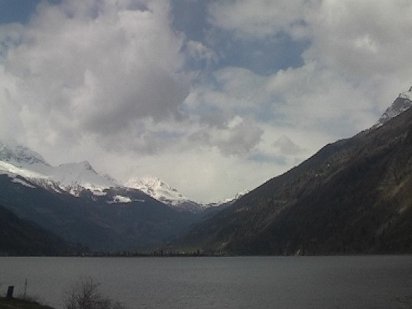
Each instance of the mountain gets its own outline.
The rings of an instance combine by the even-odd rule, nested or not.
[[[125,183],[125,187],[137,189],[147,194],[157,200],[179,211],[187,211],[196,214],[201,214],[208,216],[212,213],[216,213],[232,204],[243,195],[247,192],[236,193],[235,197],[212,203],[208,203],[204,204],[193,201],[186,197],[176,189],[156,177],[147,176],[149,177],[137,178],[136,176]]]
[[[393,118],[399,115],[410,108],[412,105],[412,86],[408,91],[400,93],[398,97],[393,103],[390,107],[387,108],[387,109],[379,119],[377,123],[375,124],[373,128],[375,128],[382,125]]]
[[[15,165],[27,165],[27,164],[31,165],[35,164],[48,165],[45,161],[41,155],[33,151],[26,147],[19,145],[7,145],[3,143],[0,143],[0,160],[2,161],[11,163]]]
[[[29,220],[50,231],[69,242],[82,245],[98,251],[107,250],[111,251],[124,250],[145,250],[169,242],[188,229],[198,218],[190,213],[176,211],[138,190],[123,188],[110,188],[97,195],[91,190],[80,190],[76,196],[66,191],[61,191],[57,188],[49,189],[29,179],[18,176],[0,175],[0,203],[19,217],[25,220]]]
[[[142,191],[156,199],[162,201],[169,203],[172,205],[176,205],[184,201],[189,200],[183,196],[183,195],[174,188],[171,187],[167,184],[156,177],[145,177],[141,178],[133,178],[128,181],[125,185],[127,187],[138,189]]]
[[[60,183],[63,188],[71,188],[81,187],[96,192],[96,193],[101,192],[105,189],[119,186],[115,181],[107,176],[103,176],[97,173],[93,168],[88,161],[82,161],[84,162],[74,163],[62,164],[48,171],[50,178],[59,183]]]
[[[207,205],[200,204],[190,200],[181,193],[156,177],[147,177],[139,178],[135,177],[127,181],[125,185],[127,187],[137,189],[147,194],[155,199],[164,203],[172,207],[177,210],[182,211],[187,211],[195,213],[199,213],[206,209],[209,206]]]
[[[73,254],[75,251],[74,247],[66,243],[64,240],[45,230],[33,223],[28,221],[22,220],[1,205],[0,208],[0,256],[17,255],[58,255]]]
[[[46,188],[53,188],[56,190],[67,191],[74,195],[78,194],[83,190],[89,190],[99,194],[105,189],[120,186],[113,180],[106,176],[102,176],[95,171],[89,162],[85,161],[78,163],[73,163],[63,164],[56,167],[50,165],[37,153],[26,147],[18,145],[16,146],[0,142],[0,174],[7,174],[11,177],[18,175],[24,178],[29,179],[37,184]]]
[[[55,167],[50,165],[37,153],[25,147],[9,145],[0,143],[0,202],[20,218],[32,221],[43,228],[53,232],[60,237],[72,243],[79,243],[89,247],[93,250],[123,250],[136,249],[143,250],[169,242],[182,233],[199,218],[196,214],[179,211],[151,197],[140,190],[121,186],[110,177],[99,175],[87,161],[76,163],[63,164]]]
[[[207,252],[230,254],[255,254],[296,255],[395,253],[412,253],[412,110],[404,107],[411,105],[411,98],[401,95],[385,113],[379,125],[346,139],[327,145],[306,161],[282,175],[272,179],[240,198],[231,206],[209,218],[192,229],[179,244],[184,247],[199,248]]]
[[[155,177],[132,178],[123,185],[119,184],[116,180],[106,175],[103,176],[96,172],[88,161],[73,163],[62,164],[55,167],[49,164],[37,153],[24,146],[11,146],[0,142],[0,174],[7,174],[11,177],[18,175],[50,190],[61,192],[65,191],[77,197],[83,191],[91,191],[94,195],[99,196],[105,195],[104,190],[112,188],[128,188],[140,190],[146,194],[172,208],[179,211],[186,211],[194,213],[200,213],[209,207],[218,206],[222,203],[210,204],[203,204],[197,203],[189,199],[175,189],[159,179]],[[130,197],[124,196],[118,200],[124,202],[130,201]],[[111,204],[114,201],[106,201]]]

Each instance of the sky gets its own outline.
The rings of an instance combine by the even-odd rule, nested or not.
[[[0,139],[25,145],[40,153],[51,165],[88,160],[99,172],[109,174],[122,183],[132,177],[157,176],[190,198],[202,202],[218,201],[255,187],[305,160],[326,144],[350,136],[373,125],[395,98],[412,85],[412,1],[404,0],[171,0],[0,0]]]

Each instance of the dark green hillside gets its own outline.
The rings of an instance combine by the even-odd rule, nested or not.
[[[73,250],[65,241],[51,233],[46,231],[38,226],[31,222],[20,219],[15,215],[0,205],[0,255],[62,255],[71,253]]]
[[[235,254],[350,254],[373,253],[412,253],[412,109],[380,126],[361,133],[351,138],[327,145],[311,158],[283,175],[274,178],[243,197],[232,206],[195,227],[183,242],[187,245],[199,246],[206,250]]]

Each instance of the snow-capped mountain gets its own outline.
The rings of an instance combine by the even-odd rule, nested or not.
[[[120,186],[113,180],[106,176],[102,176],[95,171],[88,161],[82,161],[84,162],[62,164],[56,167],[51,169],[50,174],[51,178],[66,187],[73,187],[80,186],[84,188],[89,189],[93,191],[102,191],[105,189]]]
[[[146,202],[141,197],[137,198],[135,191],[138,190],[163,203],[175,209],[180,210],[194,212],[201,212],[205,206],[191,201],[182,194],[159,179],[154,177],[135,178],[128,181],[126,185],[121,185],[115,180],[109,176],[97,173],[88,161],[76,163],[68,163],[57,166],[53,166],[47,163],[42,156],[26,147],[18,145],[13,145],[0,142],[0,174],[7,174],[11,181],[29,187],[39,186],[48,190],[60,193],[68,193],[74,196],[80,196],[81,192],[91,191],[93,199],[105,197],[107,204],[127,204],[135,201],[140,202]]]
[[[45,161],[41,155],[33,151],[26,147],[19,145],[7,145],[0,142],[0,160],[11,163],[18,166],[40,164],[45,165],[49,165]]]
[[[243,191],[238,193],[233,197],[229,198],[216,202],[207,204],[208,207],[216,207],[224,205],[228,205],[227,206],[231,205],[243,196],[250,192],[248,191],[250,190],[245,190]]]
[[[2,143],[0,141],[0,172],[5,173],[12,175],[18,175],[25,178],[38,179],[48,179],[46,171],[52,168],[43,158],[41,155],[33,151],[26,147],[18,145],[13,145]]]
[[[66,187],[52,179],[52,175],[40,174],[29,170],[27,166],[23,168],[4,161],[0,161],[0,204],[20,218],[34,223],[72,243],[81,244],[88,247],[92,250],[116,251],[121,250],[150,250],[174,239],[195,222],[199,220],[199,216],[179,212],[147,195],[140,190],[122,187],[114,187],[101,190],[92,190],[79,186]],[[97,176],[90,171],[86,164],[73,164],[71,173],[67,173],[64,180],[68,183],[81,183],[85,178],[89,182],[89,176]],[[59,173],[65,169],[57,167]]]
[[[7,174],[11,178],[17,179],[18,176],[38,185],[56,190],[66,191],[74,195],[78,195],[83,190],[89,190],[97,194],[102,194],[105,189],[119,186],[117,183],[108,177],[98,174],[87,161],[76,163],[63,164],[56,167],[52,166],[45,161],[42,156],[26,147],[18,145],[10,145],[0,142],[0,174]],[[24,181],[20,179],[20,184]],[[23,182],[27,185],[31,184]]]
[[[399,115],[410,108],[412,105],[412,86],[408,91],[400,93],[398,97],[393,103],[390,107],[388,107],[381,117],[380,117],[378,121],[374,126],[375,127],[379,127],[391,119]]]
[[[155,199],[164,203],[176,209],[189,211],[194,212],[199,212],[208,206],[201,204],[197,203],[193,201],[186,197],[176,189],[172,187],[158,178],[150,176],[140,178],[134,177],[128,180],[125,184],[126,187],[131,188],[137,189],[147,194]]]
[[[28,187],[39,186],[51,191],[62,193],[68,193],[77,197],[88,190],[92,195],[93,199],[100,199],[104,197],[107,204],[127,204],[135,201],[144,202],[144,199],[136,197],[135,190],[138,190],[172,208],[181,211],[188,211],[194,213],[199,213],[209,208],[215,208],[222,205],[230,205],[242,195],[216,203],[202,204],[192,201],[177,190],[156,177],[152,177],[132,178],[123,185],[120,184],[115,180],[109,176],[97,173],[88,161],[76,163],[69,163],[53,166],[46,162],[42,156],[36,152],[24,146],[7,144],[0,142],[0,174],[7,174],[12,181]]]
[[[188,200],[185,196],[169,185],[156,177],[147,176],[140,178],[134,177],[128,180],[125,184],[126,187],[138,189],[158,200],[165,202],[169,204],[176,205],[180,203]]]
[[[137,189],[143,192],[157,200],[162,202],[176,209],[188,211],[197,213],[212,208],[224,207],[229,206],[248,192],[247,190],[237,194],[233,197],[220,201],[211,203],[203,204],[192,201],[177,190],[156,177],[147,176],[142,178],[134,177],[125,183],[125,187]]]
[[[55,166],[48,163],[37,153],[25,147],[0,142],[0,203],[22,219],[31,221],[72,243],[78,243],[95,250],[111,250],[138,249],[147,250],[169,243],[203,218],[219,211],[221,208],[204,206],[191,201],[160,180],[146,177],[144,184],[134,185],[141,189],[127,187],[119,184],[109,176],[101,175],[86,161]],[[144,192],[150,193],[154,198]]]

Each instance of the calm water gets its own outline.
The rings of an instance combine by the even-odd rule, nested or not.
[[[15,285],[18,294],[23,292],[25,277],[28,281],[28,293],[57,308],[62,308],[65,292],[77,280],[83,276],[91,276],[100,283],[102,293],[121,301],[130,309],[135,308],[201,308],[328,308],[412,308],[412,256],[371,256],[367,257],[247,257],[213,258],[0,258],[0,292],[4,293],[8,285]]]

